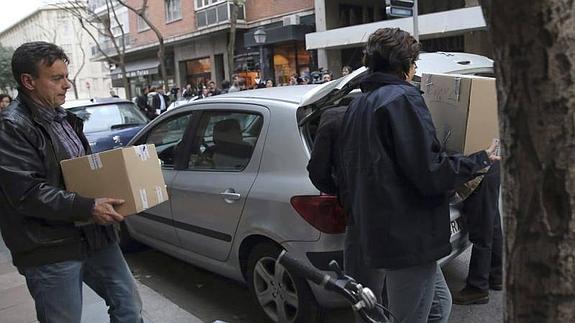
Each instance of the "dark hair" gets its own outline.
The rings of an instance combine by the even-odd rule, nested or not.
[[[69,59],[63,50],[57,45],[50,43],[41,41],[25,43],[16,49],[13,55],[11,63],[13,75],[19,86],[22,86],[21,81],[21,74],[29,74],[34,77],[38,77],[38,69],[41,64],[46,64],[49,68],[57,60],[62,60],[67,64],[69,63]]]
[[[396,74],[401,77],[405,77],[409,72],[411,66],[418,58],[420,49],[420,45],[409,33],[398,28],[380,28],[370,35],[364,50],[363,63],[368,67],[371,72],[379,72]]]
[[[221,83],[222,90],[223,89],[229,89],[230,85],[230,81],[226,80],[223,80]]]
[[[11,103],[12,101],[12,99],[10,95],[6,94],[0,94],[0,101],[1,101],[5,98],[7,97]]]

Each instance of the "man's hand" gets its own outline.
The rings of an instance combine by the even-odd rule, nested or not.
[[[94,204],[92,211],[92,215],[94,220],[97,224],[103,225],[111,223],[118,223],[124,221],[124,216],[120,214],[115,211],[114,206],[123,204],[125,201],[120,199],[106,198],[96,198]]]
[[[485,150],[489,158],[492,162],[498,161],[502,160],[501,159],[499,152],[500,147],[499,146],[499,139],[493,139],[491,144],[489,148]]]

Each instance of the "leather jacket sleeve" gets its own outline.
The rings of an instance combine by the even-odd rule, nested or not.
[[[390,145],[400,170],[418,190],[423,195],[430,196],[442,194],[459,186],[476,176],[479,171],[491,164],[485,151],[478,152],[469,156],[457,155],[449,155],[444,152],[437,138],[431,115],[422,98],[418,98],[402,95],[385,106],[377,111],[379,122],[386,124],[381,129],[387,129],[389,133],[380,133],[380,139]]]
[[[34,138],[34,131],[30,129],[25,129],[7,118],[0,121],[0,188],[1,192],[11,206],[24,216],[36,217],[49,220],[70,222],[79,221],[86,221],[91,219],[91,211],[94,200],[89,198],[85,198],[49,183],[47,171],[55,170],[47,170],[43,162],[44,158],[40,152],[41,146],[50,144],[38,138]],[[52,149],[47,146],[46,150]]]

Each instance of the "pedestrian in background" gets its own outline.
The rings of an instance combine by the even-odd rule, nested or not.
[[[208,83],[208,88],[211,96],[219,95],[221,92],[221,90],[217,88],[215,81],[210,80]]]
[[[114,90],[110,90],[109,93],[111,97],[115,98],[119,98],[119,97],[115,92]]]
[[[0,94],[0,110],[1,110],[8,107],[12,101],[12,99],[10,95],[6,94]]]
[[[265,87],[267,88],[274,87],[274,83],[272,79],[268,79],[267,81],[266,79],[266,85]]]
[[[68,58],[60,47],[46,42],[32,42],[23,44],[15,50],[12,59],[12,72],[18,84],[18,96],[13,104],[0,115],[0,227],[3,238],[20,273],[25,276],[28,289],[35,303],[38,322],[77,323],[81,321],[82,307],[82,283],[85,283],[106,301],[111,322],[136,323],[142,322],[142,305],[134,279],[118,246],[115,225],[125,219],[113,209],[125,201],[111,198],[87,198],[75,193],[66,191],[60,167],[60,161],[90,154],[90,146],[82,131],[84,122],[72,113],[64,110],[61,106],[65,101],[67,91],[71,86],[68,80]]]
[[[196,95],[196,94],[191,85],[192,84],[187,84],[185,89],[184,90],[182,94],[182,98],[183,97],[187,100],[191,99],[192,97]]]
[[[453,295],[453,303],[459,305],[482,304],[489,302],[489,290],[502,290],[503,276],[502,264],[503,242],[499,204],[500,176],[500,163],[494,163],[483,177],[481,183],[469,197],[463,201],[463,213],[469,233],[469,239],[473,244],[466,283],[464,288]]]
[[[451,295],[437,261],[451,253],[450,230],[449,191],[478,175],[479,171],[498,159],[495,142],[487,149],[468,156],[448,155],[442,150],[428,109],[418,89],[409,83],[414,74],[421,45],[408,33],[397,28],[382,28],[370,35],[364,50],[364,63],[370,73],[360,82],[363,94],[352,101],[344,116],[339,136],[338,154],[341,161],[338,176],[338,192],[349,215],[348,230],[354,232],[365,266],[385,277],[388,306],[399,322],[417,323],[422,322],[447,322],[451,311]]]
[[[346,76],[350,74],[353,70],[351,67],[346,65],[342,67],[342,76]]]
[[[221,90],[221,94],[225,94],[228,93],[230,86],[230,82],[227,80],[223,80],[221,84],[222,89]]]
[[[149,103],[148,96],[148,95],[150,91],[150,87],[149,86],[145,86],[142,90],[142,94],[137,97],[136,102],[137,105],[141,112],[143,112],[150,120],[154,118],[155,118],[155,111]]]

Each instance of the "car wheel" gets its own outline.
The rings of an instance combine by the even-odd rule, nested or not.
[[[255,247],[249,255],[248,264],[248,281],[250,292],[256,303],[266,316],[274,322],[304,323],[311,323],[319,321],[321,312],[319,307],[306,281],[293,275],[284,267],[275,263],[281,249],[271,244],[260,244]]]
[[[145,248],[145,245],[137,241],[130,236],[128,229],[125,223],[121,222],[119,226],[119,232],[118,230],[119,240],[119,246],[123,252],[128,253],[139,251]]]

